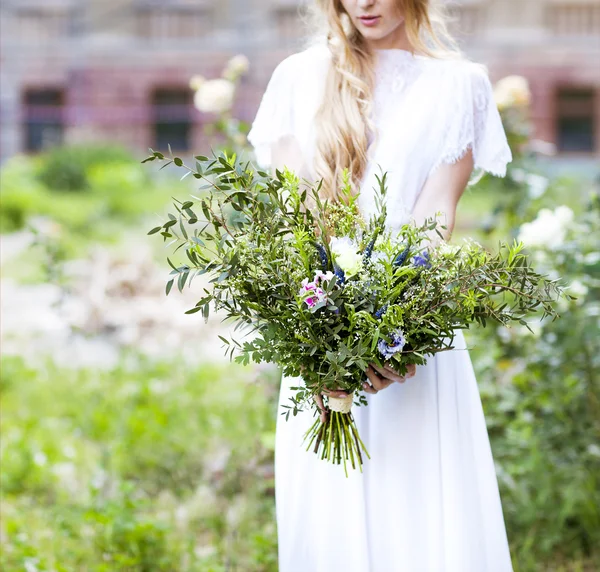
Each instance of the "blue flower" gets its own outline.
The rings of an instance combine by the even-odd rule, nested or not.
[[[388,344],[385,340],[381,339],[378,343],[378,350],[386,360],[391,358],[395,353],[401,352],[403,348],[406,343],[406,340],[402,329],[398,329],[391,333],[391,343]]]
[[[388,304],[386,303],[380,308],[376,311],[374,315],[377,319],[381,319],[386,312],[388,308]]]
[[[416,255],[412,259],[412,265],[419,267],[425,267],[427,268],[431,266],[429,252],[426,250],[421,253]]]
[[[334,264],[334,274],[337,278],[340,285],[344,285],[346,280],[345,274],[344,272],[338,265]]]
[[[393,262],[394,266],[399,267],[403,265],[408,255],[410,250],[410,246],[406,246],[400,253],[398,253]]]

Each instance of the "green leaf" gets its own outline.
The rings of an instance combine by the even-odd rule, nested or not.
[[[194,314],[202,310],[203,308],[200,306],[198,306],[186,311],[185,314]]]

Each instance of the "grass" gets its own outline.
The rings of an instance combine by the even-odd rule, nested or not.
[[[277,382],[272,374],[235,366],[205,366],[193,371],[178,363],[153,365],[132,359],[113,371],[59,370],[51,363],[39,371],[29,368],[18,358],[5,358],[2,363],[2,485],[1,562],[3,570],[154,571],[211,571],[232,570],[266,572],[276,570],[276,534],[273,497],[272,450],[275,415],[274,404]]]

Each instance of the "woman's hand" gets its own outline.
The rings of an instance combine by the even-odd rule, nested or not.
[[[322,394],[319,394],[314,397],[316,404],[320,411],[320,419],[322,423],[325,423],[327,419],[327,410],[324,404],[323,399],[323,395],[326,395],[327,397],[344,398],[349,396],[349,393],[342,390],[331,391],[326,389]]]
[[[395,382],[404,383],[405,380],[414,376],[416,372],[416,366],[413,364],[408,365],[406,375],[401,375],[388,365],[381,367],[375,364],[370,364],[366,372],[369,382],[363,382],[363,389],[366,393],[375,394],[379,391],[388,387]]]
[[[414,376],[416,372],[416,366],[413,364],[408,365],[406,375],[401,375],[388,365],[380,367],[375,364],[371,364],[365,372],[370,382],[363,382],[363,389],[366,393],[375,394],[396,382],[403,384],[405,380]],[[326,422],[327,416],[327,410],[323,401],[323,396],[341,398],[349,397],[349,393],[341,390],[332,391],[327,390],[320,394],[316,395],[314,399],[320,411],[320,419],[322,423]]]

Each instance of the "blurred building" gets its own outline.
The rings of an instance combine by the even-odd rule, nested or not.
[[[125,144],[144,153],[148,147],[164,149],[168,141],[181,151],[201,149],[203,116],[193,107],[189,79],[193,75],[217,76],[230,55],[245,53],[253,65],[243,84],[236,110],[238,116],[251,121],[269,75],[278,61],[301,46],[305,30],[301,16],[303,0],[3,0],[0,10],[1,159],[19,152],[35,152],[51,144],[104,139]],[[555,144],[562,155],[589,158],[600,158],[600,0],[461,0],[449,5],[455,21],[451,25],[469,57],[488,64],[493,80],[511,73],[528,77],[534,97],[533,116],[537,137]]]

